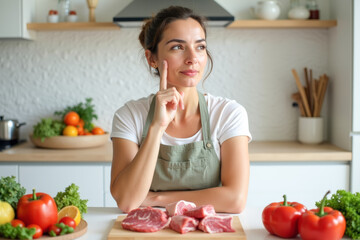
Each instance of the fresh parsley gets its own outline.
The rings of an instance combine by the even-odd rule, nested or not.
[[[25,194],[26,190],[26,189],[19,184],[16,180],[15,176],[10,176],[12,177],[2,177],[0,180],[0,200],[3,201],[8,202],[13,208],[16,211],[17,204],[19,199]]]
[[[81,199],[80,196],[79,192],[79,188],[76,184],[72,183],[72,184],[68,186],[65,190],[65,192],[58,192],[54,199],[57,205],[59,211],[63,208],[71,205],[76,206],[79,210],[81,214],[82,218],[83,217],[83,213],[87,213],[87,204],[88,200]]]
[[[62,132],[65,127],[65,125],[62,121],[58,120],[54,120],[50,118],[42,118],[41,121],[34,126],[33,136],[36,138],[41,138],[42,143],[47,137],[59,136]]]

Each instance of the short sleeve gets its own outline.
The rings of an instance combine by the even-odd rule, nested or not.
[[[240,136],[247,136],[249,139],[249,143],[252,139],[249,129],[248,116],[246,110],[243,106],[239,104],[235,101],[229,101],[224,107],[221,117],[219,127],[219,140],[220,144],[221,144],[228,139],[233,137]]]
[[[112,127],[112,131],[110,137],[113,138],[121,138],[129,140],[135,142],[136,144],[140,144],[136,133],[137,133],[137,129],[135,125],[136,121],[134,121],[134,118],[128,106],[124,104],[124,106],[118,109],[115,113],[113,119]]]

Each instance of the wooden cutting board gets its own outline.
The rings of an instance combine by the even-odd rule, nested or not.
[[[176,240],[189,239],[193,240],[214,239],[227,239],[246,240],[246,236],[238,216],[234,216],[232,224],[235,232],[221,233],[212,233],[214,234],[205,233],[199,230],[182,234],[176,232],[168,228],[162,230],[157,232],[149,233],[136,232],[123,229],[121,225],[122,220],[126,217],[126,215],[122,215],[118,217],[108,235],[108,240],[150,240],[165,239]]]

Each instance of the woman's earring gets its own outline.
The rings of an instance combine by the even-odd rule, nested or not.
[[[153,68],[156,69],[157,67],[156,63],[155,65],[154,63]]]

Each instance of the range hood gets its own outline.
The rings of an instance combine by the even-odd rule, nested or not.
[[[216,2],[213,0],[134,0],[121,11],[113,18],[113,22],[122,27],[138,27],[142,26],[144,20],[149,18],[153,16],[160,10],[166,8],[170,6],[181,6],[186,7],[192,9],[196,13],[207,18],[207,22],[208,26],[212,26],[223,27],[229,24],[234,21],[234,17]]]

